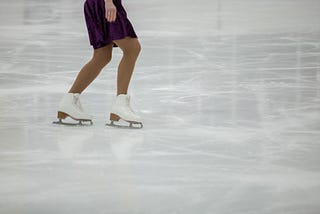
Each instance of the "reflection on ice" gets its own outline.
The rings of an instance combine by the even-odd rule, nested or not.
[[[117,161],[119,161],[130,162],[131,158],[131,157],[135,155],[135,149],[144,143],[144,133],[143,131],[135,130],[112,130],[109,135],[107,140],[109,143],[111,151],[110,151],[114,156]]]
[[[82,153],[86,151],[83,151],[84,144],[88,143],[92,141],[94,137],[94,132],[89,130],[89,131],[82,129],[79,127],[73,127],[75,128],[67,127],[61,128],[57,131],[57,144],[59,149],[59,153],[61,156],[61,158],[70,159],[75,159]]]

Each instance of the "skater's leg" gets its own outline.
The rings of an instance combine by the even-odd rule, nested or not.
[[[135,65],[137,59],[141,50],[140,42],[136,38],[127,37],[120,40],[116,40],[112,41],[123,51],[123,56],[118,67],[117,84],[117,96],[110,113],[110,124],[106,125],[134,128],[142,128],[143,126],[142,121],[140,116],[135,113],[132,109],[130,105],[130,97],[127,93],[128,88],[130,81]],[[120,119],[129,122],[129,126],[124,126],[116,124]]]
[[[136,61],[141,50],[141,47],[139,42],[137,38],[126,37],[126,38],[119,40],[114,40],[113,42],[117,44],[123,52],[123,56],[118,67],[117,82],[117,95],[122,94],[127,94],[127,92],[130,81],[135,65]]]
[[[94,50],[93,56],[91,60],[82,68],[77,77],[70,90],[69,89],[69,93],[82,93],[92,81],[96,78],[103,68],[104,67],[110,62],[112,55],[113,42],[112,44]]]

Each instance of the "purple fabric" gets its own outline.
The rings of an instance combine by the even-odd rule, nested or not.
[[[84,4],[84,13],[88,32],[90,43],[94,49],[100,48],[109,44],[114,40],[121,39],[125,38],[127,36],[137,38],[137,36],[132,25],[127,17],[127,13],[122,5],[121,0],[112,0],[117,9],[117,16],[115,22],[109,23],[105,17],[105,4],[104,0],[86,0]],[[117,47],[117,45],[115,44],[112,46]]]

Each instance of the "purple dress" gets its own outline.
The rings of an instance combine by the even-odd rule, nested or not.
[[[94,49],[100,48],[112,43],[113,40],[122,39],[128,36],[133,38],[137,38],[137,36],[132,25],[127,17],[127,14],[120,0],[113,0],[114,5],[117,9],[116,20],[113,22],[108,22],[105,16],[105,0],[86,0],[84,4],[84,13],[88,32],[90,43]],[[117,47],[117,45],[115,44],[112,46]]]

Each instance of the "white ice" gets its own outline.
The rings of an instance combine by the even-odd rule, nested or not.
[[[173,1],[155,0],[122,0],[142,44],[142,51],[130,87],[134,107],[144,119],[144,128],[140,130],[125,130],[106,127],[110,108],[115,96],[117,66],[121,56],[120,49],[114,49],[113,60],[82,95],[82,103],[94,117],[94,125],[90,127],[69,127],[53,125],[59,100],[68,90],[81,67],[91,58],[92,48],[89,44],[83,13],[83,0],[1,0],[0,5],[0,214],[7,214],[196,214],[237,214],[241,213],[260,214],[320,214],[320,7],[320,0],[177,0]]]

